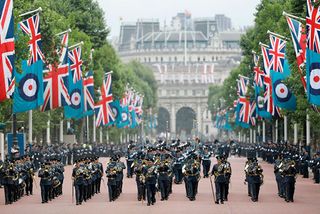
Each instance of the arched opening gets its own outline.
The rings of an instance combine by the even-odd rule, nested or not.
[[[196,121],[196,114],[195,112],[192,108],[188,107],[181,107],[183,108],[179,109],[176,115],[176,132],[178,136],[183,137],[191,137],[192,135],[192,130],[194,129]]]
[[[170,115],[167,109],[166,109],[162,107],[160,107],[158,113],[158,121],[157,132],[158,134],[162,133],[166,133],[166,130],[170,131]]]

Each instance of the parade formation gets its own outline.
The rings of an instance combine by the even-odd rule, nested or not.
[[[107,26],[101,0],[0,0],[0,198],[3,202],[5,213],[21,211],[24,204],[31,201],[35,214],[52,206],[48,213],[70,213],[77,213],[86,209],[99,214],[99,205],[107,206],[114,213],[142,213],[166,206],[169,213],[187,213],[216,211],[220,213],[266,213],[290,210],[299,213],[307,207],[307,214],[319,209],[318,203],[309,203],[319,196],[320,170],[319,122],[320,118],[320,3],[316,0],[260,0],[254,13],[254,26],[242,28],[238,35],[226,16],[217,14],[214,19],[208,18],[192,19],[189,10],[179,14],[171,20],[171,26],[161,26],[159,20],[139,20],[135,25],[121,21],[120,37],[112,41],[108,38],[111,28]]]
[[[158,196],[161,201],[169,200],[169,196],[174,193],[174,185],[180,185],[184,182],[186,197],[191,201],[195,201],[198,193],[198,183],[203,179],[210,179],[213,197],[216,204],[224,204],[224,200],[228,202],[229,186],[232,181],[232,167],[227,158],[237,156],[243,156],[247,158],[243,171],[245,178],[244,182],[248,187],[248,194],[253,202],[258,202],[260,189],[264,182],[263,170],[259,162],[259,158],[266,161],[274,166],[275,181],[277,185],[277,194],[287,202],[294,202],[294,197],[296,178],[299,173],[304,178],[309,178],[309,168],[313,173],[314,184],[319,184],[320,163],[319,152],[313,159],[306,157],[304,152],[299,152],[294,148],[289,148],[284,145],[268,143],[255,146],[234,141],[226,142],[203,143],[198,140],[194,141],[182,142],[175,140],[169,143],[161,141],[155,144],[142,144],[131,142],[127,145],[127,149],[123,148],[109,148],[110,160],[106,163],[99,162],[99,150],[87,148],[76,148],[69,153],[72,160],[68,161],[68,153],[55,153],[53,149],[42,157],[38,168],[35,159],[36,151],[31,151],[28,155],[1,163],[1,184],[4,188],[5,204],[11,204],[24,196],[32,195],[35,184],[40,186],[42,203],[47,203],[63,194],[62,188],[64,181],[64,166],[73,163],[72,178],[73,187],[72,198],[77,206],[90,199],[96,194],[100,194],[101,186],[107,187],[110,202],[114,201],[122,194],[124,175],[129,179],[135,179],[136,185],[137,201],[145,201],[148,206],[156,204],[156,193],[160,192]],[[34,181],[37,174],[40,179],[39,185]],[[122,161],[125,156],[127,164]],[[127,168],[127,173],[122,172]]]

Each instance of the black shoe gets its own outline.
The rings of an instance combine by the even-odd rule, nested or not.
[[[215,201],[215,204],[219,204],[219,201]]]
[[[162,198],[161,197],[161,201],[164,201],[166,199]]]
[[[224,201],[222,199],[220,203],[223,204],[224,204]]]

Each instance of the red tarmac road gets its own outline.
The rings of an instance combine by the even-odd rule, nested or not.
[[[244,180],[244,174],[243,169],[246,158],[240,158],[232,157],[228,159],[231,163],[233,172],[231,181],[229,201],[222,205],[217,205],[213,203],[210,181],[208,178],[200,180],[196,201],[189,201],[185,196],[185,189],[184,184],[180,185],[173,184],[173,192],[170,196],[168,201],[160,201],[159,195],[157,195],[157,203],[153,206],[147,207],[145,201],[144,203],[137,201],[135,179],[124,178],[123,194],[114,202],[108,202],[107,191],[102,185],[102,192],[80,206],[72,205],[71,178],[71,166],[66,167],[65,174],[64,189],[64,195],[46,204],[41,204],[40,187],[34,188],[34,195],[30,196],[25,196],[17,202],[11,205],[4,205],[4,196],[3,189],[0,189],[0,214],[27,214],[31,213],[52,214],[63,214],[67,213],[78,214],[84,213],[93,214],[107,213],[114,214],[158,214],[163,213],[186,214],[191,213],[196,214],[217,213],[222,214],[226,213],[235,214],[244,214],[248,213],[261,214],[275,214],[279,213],[284,214],[315,214],[320,213],[320,185],[315,185],[311,179],[302,179],[300,175],[296,184],[295,203],[287,203],[282,199],[277,196],[277,189],[273,171],[273,166],[265,163],[261,163],[264,170],[264,183],[260,191],[259,202],[253,203],[247,195],[247,186],[243,184]],[[102,159],[105,167],[106,159]],[[39,185],[38,177],[35,182]]]

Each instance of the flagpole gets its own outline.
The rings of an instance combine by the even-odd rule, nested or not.
[[[264,144],[266,142],[265,129],[265,120],[263,120],[262,128],[262,132],[263,136],[262,135],[263,139],[262,138],[263,142]]]
[[[249,141],[251,145],[253,142],[253,138],[252,140],[253,136],[252,128],[250,128],[250,140]]]
[[[100,127],[99,132],[99,142],[102,143],[103,141],[103,136],[102,127]]]
[[[89,132],[89,116],[86,116],[86,140],[87,142],[85,143],[89,144],[90,137]]]
[[[24,13],[19,15],[19,17],[21,17],[31,14],[39,12],[43,11],[42,10],[42,9],[40,6],[38,9]]]
[[[63,34],[72,32],[73,31],[69,28],[68,30],[55,34],[57,36],[63,35]]]
[[[93,144],[96,144],[96,123],[95,125],[96,121],[96,116],[94,112],[93,119],[93,139],[92,137]]]
[[[253,143],[256,144],[256,129],[254,129],[253,132]]]
[[[277,144],[278,140],[278,120],[277,118],[275,125],[275,141]]]
[[[28,124],[29,128],[28,133],[28,142],[31,146],[32,144],[32,143],[33,135],[32,137],[33,131],[33,127],[32,118],[33,120],[32,116],[33,118],[32,110],[29,110],[28,115]]]
[[[63,122],[63,118],[60,120],[60,130],[59,135],[60,135],[59,139],[60,143],[63,143],[64,139],[63,141],[63,129],[64,123]],[[63,114],[61,114],[62,116],[63,117]]]
[[[284,11],[283,10],[283,14],[281,15],[288,17],[300,20],[300,21],[304,21],[306,20],[302,18],[288,13]]]
[[[294,123],[294,145],[297,145],[298,141],[298,124],[296,123]]]
[[[290,40],[288,38],[279,34],[273,32],[269,30],[268,29],[267,34],[271,34],[272,35],[280,38],[286,40]]]
[[[286,143],[288,139],[287,136],[287,116],[284,116],[284,140]]]
[[[70,50],[79,46],[85,45],[84,44],[84,43],[82,40],[81,42],[68,47],[69,51]]]
[[[48,146],[51,145],[50,136],[50,112],[48,112],[48,116],[49,116],[47,123],[46,134],[46,141]]]
[[[264,47],[269,48],[269,46],[261,42],[259,42],[259,45]]]
[[[306,146],[309,146],[310,144],[310,118],[309,114],[307,114],[306,119],[306,130],[307,128],[306,133]]]
[[[239,74],[238,77],[241,77],[249,80],[250,78]]]

